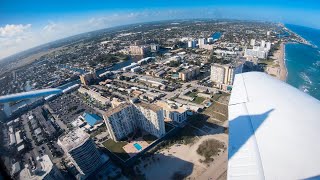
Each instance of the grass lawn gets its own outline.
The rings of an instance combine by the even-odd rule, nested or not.
[[[103,132],[106,132],[107,130],[106,126],[103,125],[96,130],[90,134],[90,137],[94,138],[94,137]]]
[[[126,160],[130,158],[129,154],[126,153],[122,147],[126,145],[127,144],[129,143],[123,141],[115,142],[114,140],[110,139],[106,141],[103,144],[109,151],[113,153],[119,157],[123,160],[125,161]]]
[[[230,98],[230,94],[228,94],[223,92],[220,94],[214,94],[213,98],[212,99],[213,101],[217,101],[222,103],[224,104],[228,104]]]
[[[212,112],[211,117],[219,120],[223,122],[229,119],[228,118],[228,117],[218,113]]]
[[[222,114],[225,115],[225,117],[218,116],[219,118],[216,119],[223,121],[224,121],[226,116],[228,118],[228,106],[218,103],[214,102],[211,106],[206,109],[203,113],[211,117],[215,117],[216,114],[220,115]],[[222,119],[219,119],[220,117]],[[221,114],[219,114],[220,112]],[[218,113],[215,113],[216,112]]]
[[[201,97],[195,97],[196,98],[192,101],[195,103],[200,104],[205,100],[205,98]]]
[[[148,143],[150,144],[157,139],[157,137],[150,134],[146,135],[145,135],[141,138],[144,140]]]
[[[269,65],[273,65],[274,61],[275,60],[259,60],[258,63]]]
[[[197,92],[190,92],[185,95],[196,98],[197,96]]]
[[[190,92],[185,95],[193,98],[195,99],[191,102],[193,102],[199,104],[200,104],[206,99],[202,97],[198,97],[197,94],[197,92]]]

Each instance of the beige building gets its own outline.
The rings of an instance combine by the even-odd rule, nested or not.
[[[82,130],[78,128],[74,130],[63,136],[58,138],[58,144],[64,151],[70,159],[76,168],[83,177],[87,177],[98,168],[103,164],[100,154],[95,145],[95,144],[88,134]]]
[[[225,67],[223,65],[215,64],[211,66],[211,78],[210,76],[211,81],[212,81],[218,84],[224,84],[225,74]]]
[[[197,67],[192,67],[184,70],[180,72],[179,73],[179,78],[183,81],[188,81],[193,79],[200,74],[200,67],[196,66]]]
[[[79,93],[86,94],[90,96],[92,98],[99,102],[103,105],[109,104],[110,103],[110,99],[103,96],[98,92],[94,91],[95,90],[88,89],[84,87],[80,87],[78,90]]]
[[[187,110],[185,108],[181,107],[174,103],[168,103],[161,101],[157,101],[156,104],[158,106],[162,108],[163,108],[163,112],[165,120],[166,121],[171,121],[181,123],[187,120]]]
[[[83,74],[79,76],[80,78],[80,80],[82,84],[87,86],[91,84],[95,79],[97,79],[96,73],[95,71],[91,71],[91,72],[84,74]]]
[[[157,137],[162,137],[165,133],[164,120],[163,113],[163,109],[153,104],[149,104],[141,102],[135,103],[134,104],[126,102],[110,110],[104,114],[104,120],[108,129],[110,135],[113,140],[118,141],[124,138],[129,134],[133,132],[138,129],[143,130]]]
[[[242,71],[242,65],[240,65],[236,67],[230,65],[226,65],[214,64],[211,67],[211,78],[210,76],[211,81],[215,82],[217,86],[224,85],[232,85],[233,83],[235,74],[241,73]]]
[[[143,55],[148,51],[150,50],[148,49],[151,49],[146,46],[139,46],[133,45],[135,46],[130,46],[129,49],[130,54],[135,55]]]
[[[202,44],[204,45],[200,45],[199,48],[209,50],[213,50],[214,49],[214,45],[212,44]]]
[[[119,100],[121,99],[115,98],[113,98],[111,102],[112,108],[114,108],[124,103],[126,102]]]

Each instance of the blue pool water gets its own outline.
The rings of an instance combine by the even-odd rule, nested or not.
[[[207,106],[210,107],[212,103],[210,101],[209,103],[208,101]]]
[[[136,143],[134,144],[133,144],[135,148],[139,151],[143,148],[142,147],[140,144]]]

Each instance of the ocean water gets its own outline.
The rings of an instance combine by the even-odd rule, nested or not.
[[[286,44],[285,49],[285,60],[286,66],[288,71],[287,82],[288,83],[304,92],[309,94],[314,97],[320,100],[320,48],[319,50],[320,44],[320,30],[300,26],[292,25],[286,25],[286,27],[298,34],[310,42],[315,47],[302,44],[298,44],[290,43]]]

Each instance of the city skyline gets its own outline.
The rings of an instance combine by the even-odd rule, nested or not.
[[[146,23],[134,23],[134,20],[147,21],[150,16],[147,12],[144,16],[122,16],[117,23],[130,21],[130,25],[118,26],[72,36],[43,45],[12,56],[0,62],[0,125],[3,135],[0,146],[4,153],[1,154],[0,175],[8,179],[134,179],[197,179],[201,180],[214,179],[255,179],[280,177],[284,179],[305,179],[320,173],[317,153],[320,148],[315,142],[318,132],[320,100],[319,88],[320,64],[319,38],[320,30],[295,25],[262,21],[203,18],[159,21],[162,17],[158,16]],[[31,20],[29,25],[19,25],[17,30],[15,25],[8,25],[6,29],[0,29],[2,34],[14,39],[28,32],[31,39],[35,36],[31,33],[35,25]],[[70,22],[61,32],[68,30],[78,34],[78,29]],[[203,10],[196,2],[192,13],[208,12]],[[20,42],[12,41],[26,47],[30,46],[29,41],[22,38]],[[101,20],[101,25],[114,22],[113,18]],[[167,12],[166,18],[177,18],[163,9],[159,14]],[[39,33],[37,41],[46,34]],[[73,13],[80,11],[76,4]],[[305,160],[314,157],[314,162]],[[298,165],[305,162],[303,169]],[[64,19],[69,20],[66,13]]]
[[[95,1],[88,3],[85,1],[79,2],[69,1],[61,6],[61,2],[57,1],[53,2],[40,3],[37,1],[33,1],[14,3],[4,0],[2,4],[0,15],[0,50],[0,60],[4,58],[24,50],[59,39],[64,38],[81,33],[120,25],[163,20],[200,18],[223,19],[256,20],[279,22],[296,24],[316,28],[320,28],[316,21],[320,16],[320,3],[312,0],[303,3],[295,1],[293,2],[285,0],[281,1],[276,1],[272,0],[267,2],[248,1],[244,2],[230,1],[226,2],[218,1],[200,1],[196,2],[190,1],[176,1],[172,2],[164,1],[138,1],[134,3],[127,1],[123,1],[123,3],[113,2],[101,2]]]

